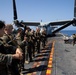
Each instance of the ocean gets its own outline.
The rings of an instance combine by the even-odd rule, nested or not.
[[[72,34],[76,34],[76,30],[63,30],[59,32],[63,33],[65,35],[71,36]]]

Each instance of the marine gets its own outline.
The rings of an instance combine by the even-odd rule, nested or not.
[[[22,50],[23,54],[23,58],[21,62],[21,69],[24,70],[25,68],[24,69],[25,57],[25,50],[26,42],[25,35],[23,36],[23,29],[22,28],[18,28],[16,36],[16,39],[18,44]],[[23,37],[23,39],[21,38]]]
[[[5,33],[2,38],[4,42],[4,46],[6,47],[7,51],[7,53],[12,54],[14,54],[16,49],[18,49],[19,50],[21,54],[23,54],[21,50],[18,46],[16,40],[12,34],[13,26],[10,24],[6,24],[4,31]],[[18,60],[13,59],[11,65],[9,66],[9,70],[13,71],[11,73],[11,74],[16,75],[20,75],[19,68],[18,70],[18,65],[21,60],[17,59]],[[10,71],[9,72],[10,74]]]
[[[32,50],[32,58],[36,57],[35,56],[35,43],[36,39],[35,38],[35,34],[33,29],[31,29],[30,34],[31,39],[31,43],[32,47],[31,46]]]
[[[12,51],[15,53],[12,54],[7,52],[7,50],[5,46],[4,47],[4,43],[1,37],[3,36],[5,27],[5,23],[4,22],[0,20],[0,75],[16,75],[18,74],[13,74],[12,68],[11,67],[9,71],[9,66],[12,65],[13,59],[16,59],[21,60],[22,58],[22,53],[18,48],[15,50]]]
[[[41,39],[43,49],[45,47],[46,39],[46,31],[43,29],[41,33],[41,37],[42,41]]]
[[[76,41],[76,34],[74,34],[72,35],[73,39],[73,47],[75,45]]]
[[[37,53],[40,53],[40,49],[41,39],[40,28],[37,27],[36,30],[35,34],[36,42],[36,47]]]
[[[28,63],[33,61],[32,56],[32,43],[30,31],[30,28],[27,28],[25,32],[25,34],[27,38],[28,45],[26,47],[28,57],[27,61],[28,59]]]

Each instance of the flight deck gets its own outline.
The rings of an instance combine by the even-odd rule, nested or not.
[[[50,37],[47,39],[48,43],[47,43],[45,48],[42,48],[39,54],[36,54],[35,59],[34,57],[33,62],[29,63],[30,64],[25,64],[25,69],[26,70],[22,71],[23,75],[76,75],[76,45],[75,43],[74,47],[72,43],[68,43],[66,44],[63,39],[63,36],[60,34],[58,34],[58,35],[54,37]]]

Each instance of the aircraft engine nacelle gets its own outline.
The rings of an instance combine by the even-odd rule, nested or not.
[[[19,22],[18,20],[14,20],[14,24],[18,27],[25,27],[22,25],[23,21]]]
[[[76,18],[74,18],[73,21],[74,21],[72,25],[75,26],[76,26]]]
[[[76,26],[76,23],[73,23],[75,24],[71,24],[74,26]]]

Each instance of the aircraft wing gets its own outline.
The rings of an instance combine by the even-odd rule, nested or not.
[[[24,25],[29,26],[36,26],[40,25],[40,22],[23,22]]]
[[[66,23],[70,22],[72,20],[64,20],[66,21],[62,21],[50,22],[49,25],[53,26],[58,25],[56,26],[60,25],[64,25]]]
[[[62,25],[63,25],[71,21],[72,20],[67,20],[63,21],[58,21],[50,22],[48,25],[54,26],[58,26],[59,24],[59,26]],[[24,25],[29,26],[39,26],[39,25],[42,26],[46,26],[44,25],[45,24],[41,25],[40,22],[23,22]],[[45,25],[47,26],[47,24]]]

